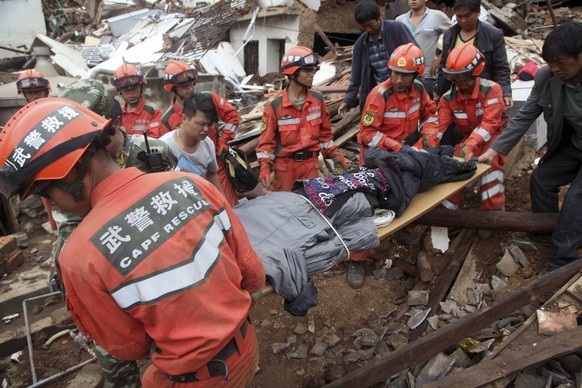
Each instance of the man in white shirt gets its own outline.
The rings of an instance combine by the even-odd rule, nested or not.
[[[436,58],[436,52],[439,36],[452,26],[451,20],[441,11],[430,9],[426,7],[426,0],[407,0],[411,10],[404,14],[397,17],[396,20],[406,25],[410,30],[422,51],[425,59],[425,71],[423,81],[427,92],[432,99],[433,92],[436,76],[440,62],[440,57]]]

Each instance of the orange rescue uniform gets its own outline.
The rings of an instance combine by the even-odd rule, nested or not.
[[[325,157],[338,148],[333,144],[333,137],[331,129],[330,116],[322,94],[314,90],[307,90],[306,98],[300,112],[289,98],[286,88],[280,94],[265,104],[261,127],[260,141],[257,147],[257,159],[261,165],[265,163],[271,165],[274,171],[272,186],[273,191],[291,191],[294,181],[318,177],[318,156],[320,149]]]
[[[91,195],[92,209],[68,240],[59,258],[59,264],[66,293],[67,305],[79,329],[117,358],[130,360],[148,357],[151,353],[153,364],[147,372],[146,386],[171,386],[167,376],[195,372],[201,381],[223,381],[223,377],[209,377],[209,361],[235,339],[237,350],[225,360],[229,373],[248,376],[241,386],[248,383],[254,372],[254,361],[240,361],[246,357],[255,357],[256,338],[250,323],[245,324],[253,293],[262,289],[265,282],[265,273],[262,263],[252,247],[241,223],[224,198],[213,185],[196,175],[178,172],[146,174],[134,168],[128,168],[109,177],[97,185]]]
[[[368,95],[363,113],[361,117],[360,130],[358,137],[358,142],[363,145],[360,155],[360,164],[364,165],[364,153],[370,147],[375,147],[392,152],[398,152],[407,137],[415,133],[435,140],[431,146],[437,145],[437,126],[436,103],[432,101],[419,81],[415,80],[407,93],[394,90],[394,86],[390,77],[389,79],[376,86]],[[416,140],[414,146],[422,149],[422,144]]]
[[[445,94],[440,102],[439,125],[439,132],[441,137],[452,122],[457,130],[463,137],[462,143],[455,145],[455,156],[460,156],[463,147],[474,156],[478,156],[487,151],[502,132],[509,119],[505,110],[502,89],[498,84],[492,81],[476,77],[475,87],[470,96],[466,98],[454,87]],[[484,210],[502,210],[505,204],[504,183],[505,174],[504,167],[506,157],[500,154],[494,160],[488,173],[480,178],[480,187],[481,205]],[[458,193],[447,199],[443,204],[446,208],[458,209],[462,193]]]
[[[147,136],[153,138],[158,138],[167,132],[161,125],[162,115],[161,111],[155,104],[148,102],[142,97],[134,111],[128,111],[128,105],[126,102],[122,109],[122,126],[128,134],[142,134],[147,130]]]

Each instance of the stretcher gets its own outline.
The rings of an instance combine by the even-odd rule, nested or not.
[[[468,186],[472,185],[483,175],[489,170],[490,166],[486,164],[478,163],[476,172],[471,178],[462,181],[445,183],[437,185],[429,190],[415,195],[407,208],[400,216],[395,218],[389,225],[378,228],[378,235],[380,242],[394,233],[412,223],[419,218],[442,203],[446,198]],[[274,292],[272,286],[268,284],[262,290],[252,295],[254,299],[258,299]],[[337,261],[342,262],[346,258]]]

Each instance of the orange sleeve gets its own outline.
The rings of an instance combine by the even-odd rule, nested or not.
[[[222,137],[227,141],[234,139],[236,131],[240,122],[240,116],[238,112],[234,106],[224,98],[217,94],[211,92],[212,99],[216,108],[219,119],[226,124],[222,131]]]
[[[483,107],[483,114],[481,122],[478,127],[473,130],[468,138],[477,141],[477,144],[484,144],[489,140],[490,136],[498,132],[503,123],[504,105],[503,95],[501,87],[497,84],[493,83],[490,91],[484,96]],[[489,134],[484,133],[483,130]]]
[[[260,136],[259,143],[256,150],[259,163],[266,162],[270,163],[274,160],[275,154],[274,154],[277,142],[277,120],[276,113],[272,107],[271,102],[267,101],[264,107],[263,115],[260,126]]]

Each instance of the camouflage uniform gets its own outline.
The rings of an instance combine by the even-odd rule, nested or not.
[[[118,359],[109,354],[106,350],[95,344],[94,351],[101,367],[104,380],[103,387],[108,388],[118,387],[123,388],[141,387],[139,370],[136,361]],[[115,111],[115,103],[113,97],[107,93],[102,82],[94,80],[79,80],[69,86],[59,97],[65,98],[75,101],[100,114],[107,118],[111,118]],[[124,146],[115,158],[120,167],[135,167],[148,173],[145,159],[146,149],[144,135],[129,135],[120,129],[115,129],[121,131],[124,137]],[[59,241],[53,253],[53,259],[57,258],[65,241],[82,219],[75,215],[63,213],[53,209],[54,218],[58,226],[58,235]],[[159,151],[162,155],[162,165],[165,170],[173,170],[176,165],[176,158],[170,151],[166,143],[162,141],[148,137],[148,142],[150,149]],[[120,106],[117,114],[122,114]]]

